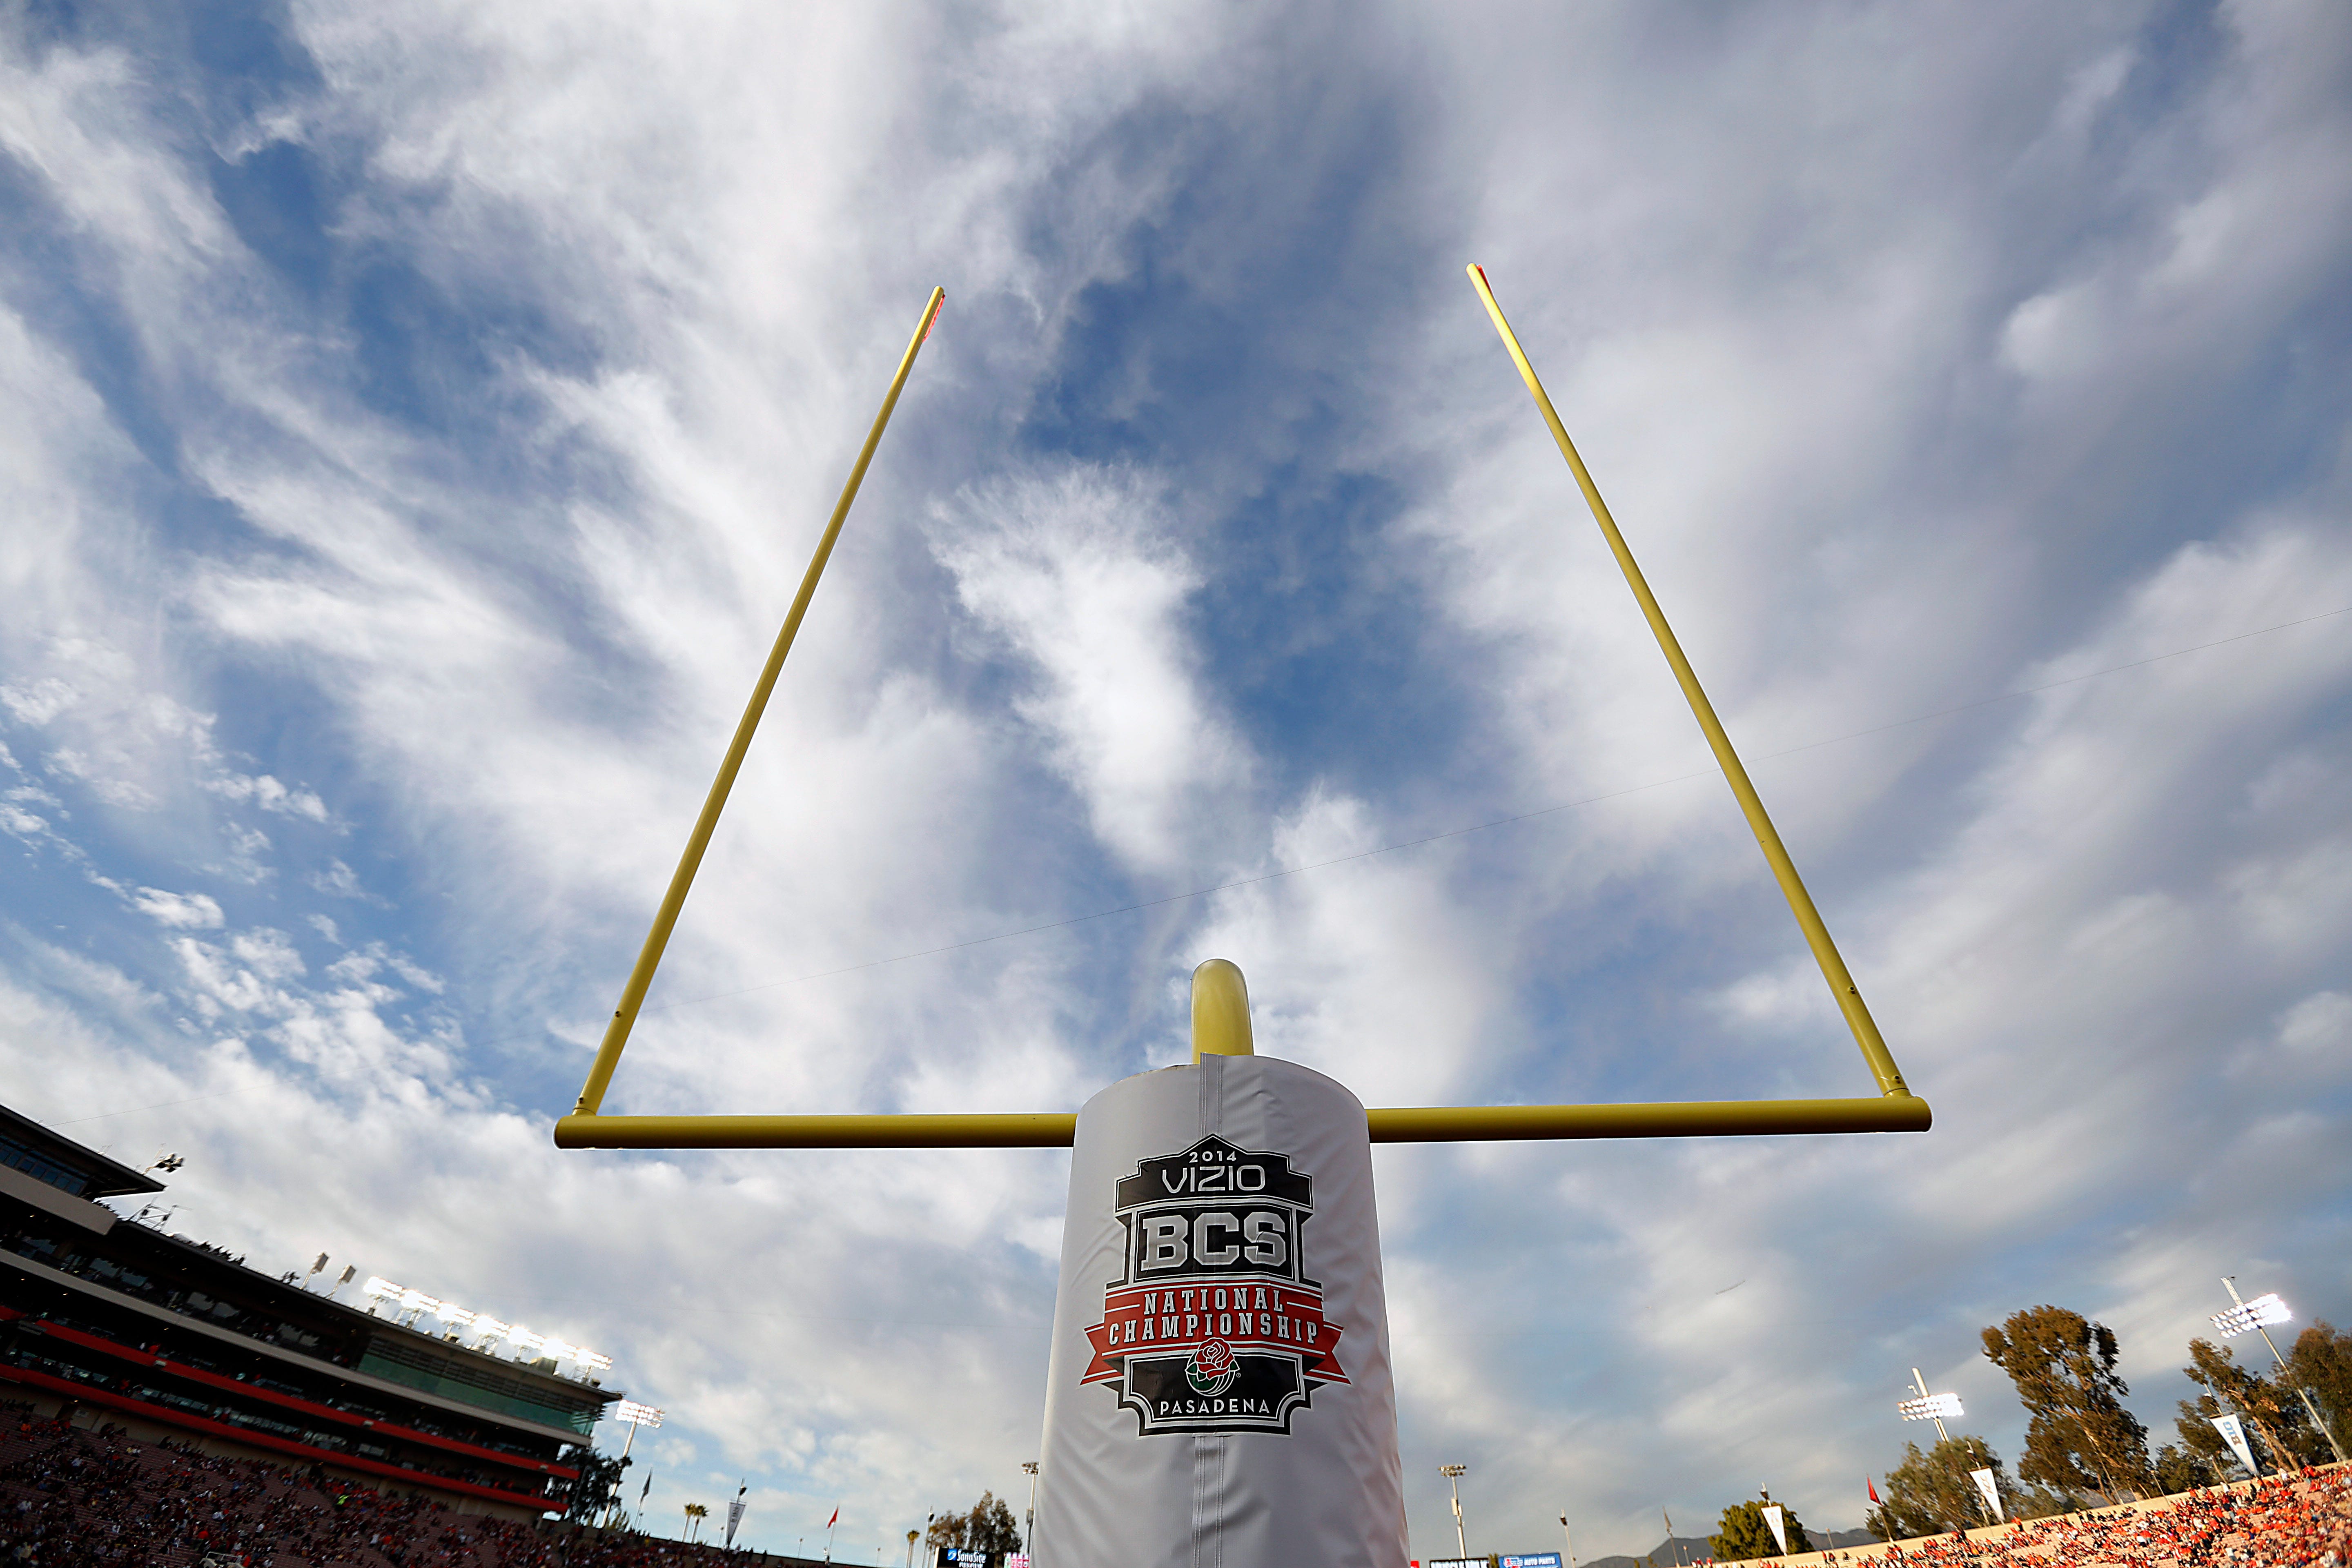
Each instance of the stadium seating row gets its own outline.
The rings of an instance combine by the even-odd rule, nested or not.
[[[35,1416],[29,1406],[0,1405],[0,1560],[25,1568],[789,1568],[793,1560],[614,1531],[582,1531],[457,1513],[441,1502],[381,1491],[320,1470],[210,1455],[168,1441],[142,1445],[116,1429],[89,1430]]]
[[[0,1560],[25,1568],[790,1568],[798,1561],[615,1531],[580,1531],[457,1513],[439,1502],[384,1492],[316,1470],[209,1455],[169,1442],[141,1444],[109,1427],[95,1432],[34,1416],[29,1406],[0,1405]],[[2352,1468],[2335,1466],[2241,1487],[2198,1491],[2122,1508],[2029,1521],[1959,1535],[1808,1555],[1795,1563],[1898,1565],[1902,1568],[2346,1568],[2352,1563]]]

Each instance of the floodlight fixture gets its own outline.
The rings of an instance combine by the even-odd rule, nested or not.
[[[530,1331],[380,1277],[370,1277],[362,1289],[371,1303],[387,1301],[413,1325],[428,1314],[455,1331],[470,1332],[478,1350],[501,1340],[508,1341],[518,1354],[526,1358],[544,1357],[570,1361],[582,1370],[599,1373],[611,1370],[613,1359],[597,1352]]]
[[[663,1409],[624,1398],[616,1404],[613,1413],[614,1419],[635,1426],[659,1427],[662,1424]]]
[[[2235,1305],[2230,1310],[2213,1315],[2211,1321],[2225,1339],[2290,1321],[2294,1314],[2274,1291]]]
[[[1946,1415],[1958,1419],[1963,1413],[1958,1396],[1951,1394],[1931,1394],[1919,1369],[1913,1370],[1913,1383],[1918,1393],[1918,1398],[1903,1401],[1898,1405],[1898,1411],[1905,1420],[1928,1419],[1934,1423],[1939,1445],[1949,1438],[1944,1422]]]

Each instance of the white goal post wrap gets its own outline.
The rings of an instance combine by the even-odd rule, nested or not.
[[[1204,1055],[1198,1063],[1131,1077],[1095,1096],[1078,1115],[1049,1369],[1034,1560],[1038,1568],[1403,1568],[1408,1559],[1391,1368],[1365,1109],[1342,1085],[1300,1066],[1264,1057]]]

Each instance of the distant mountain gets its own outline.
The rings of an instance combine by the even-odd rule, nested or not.
[[[1615,1555],[1590,1560],[1579,1557],[1577,1568],[1675,1568],[1677,1563],[1696,1563],[1707,1559],[1711,1552],[1710,1537],[1672,1537],[1642,1556]],[[1840,1549],[1871,1543],[1880,1539],[1865,1529],[1827,1531],[1807,1528],[1813,1550]]]
[[[1657,1568],[1673,1568],[1679,1563],[1696,1563],[1710,1555],[1709,1537],[1671,1537],[1643,1556],[1616,1555],[1592,1560],[1579,1558],[1578,1568],[1650,1568],[1654,1563]]]

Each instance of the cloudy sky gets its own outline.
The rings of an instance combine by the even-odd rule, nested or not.
[[[1768,1484],[1811,1522],[1846,1527],[1906,1436],[1891,1408],[1916,1364],[2012,1458],[2023,1421],[1977,1331],[2045,1300],[2115,1325],[2141,1414],[2168,1438],[2183,1353],[2230,1274],[2352,1321],[2352,11],[2320,1],[2041,6],[680,4],[32,4],[0,9],[0,1099],[133,1163],[180,1151],[175,1226],[289,1268],[318,1252],[598,1347],[670,1423],[635,1448],[658,1526],[751,1480],[750,1540],[789,1552],[840,1505],[839,1557],[896,1561],[926,1512],[1020,1489],[1038,1436],[1065,1154],[560,1154],[550,1146],[751,679],[929,289],[949,298],[779,689],[608,1110],[1055,1110],[1185,1051],[1185,974],[1213,954],[1248,973],[1262,1048],[1336,1075],[1373,1105],[1866,1093],[1868,1077],[1463,269],[1483,262],[1685,638],[1936,1129],[1926,1137],[1384,1149],[1378,1159],[1415,1554],[1452,1547],[1439,1463],[1462,1461],[1474,1549],[1542,1549],[1570,1511],[1580,1555],[1642,1549]]]

